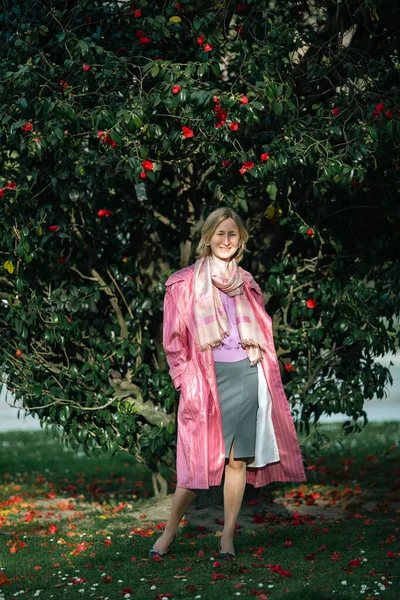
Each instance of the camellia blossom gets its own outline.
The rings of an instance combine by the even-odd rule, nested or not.
[[[182,126],[182,131],[184,135],[185,138],[190,138],[194,136],[194,133],[192,129],[188,127],[184,126]]]
[[[181,86],[177,85],[174,85],[172,88],[172,92],[175,94],[179,93],[180,89],[181,91]]]
[[[230,122],[229,128],[233,131],[237,131],[239,128],[239,123],[235,121],[231,123]]]
[[[141,10],[139,9],[134,9],[132,8],[133,15],[136,19],[137,18],[141,17]]]
[[[353,559],[349,561],[348,566],[356,567],[361,565],[361,563],[359,559]]]
[[[331,112],[334,117],[338,116],[339,112],[340,112],[338,107],[335,107]]]
[[[225,123],[227,119],[228,114],[226,110],[221,108],[219,102],[217,102],[214,107],[213,110],[215,114],[216,118],[216,128],[222,128]]]
[[[372,113],[371,117],[377,120],[380,120],[381,113],[384,109],[385,107],[384,103],[379,103],[375,106],[375,109]]]
[[[110,210],[106,209],[101,209],[97,212],[97,216],[100,217],[110,217],[112,214]]]
[[[386,113],[385,114],[388,119],[392,119],[393,118],[393,114],[394,114],[392,110],[388,110],[384,112]]]
[[[0,197],[4,197],[5,193],[5,191],[2,187],[0,190]]]
[[[6,184],[6,189],[11,190],[12,190],[16,189],[17,185],[18,184],[14,181],[8,181]]]
[[[313,228],[309,228],[307,231],[307,236],[312,237],[310,238],[314,237],[314,230]]]
[[[203,35],[201,35],[197,37],[197,42],[202,46],[205,41],[205,36]]]
[[[88,64],[84,64],[83,66],[83,70],[86,72],[90,70],[91,68],[92,67]]]
[[[33,125],[32,123],[28,123],[24,125],[20,128],[24,131],[32,131],[33,129]]]
[[[146,159],[147,160],[143,160],[142,165],[143,169],[146,171],[150,171],[152,170],[154,165],[153,164],[151,161]]]
[[[222,164],[222,166],[226,167],[230,165],[231,164],[230,160],[223,160],[221,164]]]
[[[316,306],[316,301],[313,299],[308,299],[306,302],[306,306],[309,308],[314,309]]]
[[[49,231],[51,232],[55,232],[59,230],[59,226],[55,225],[50,225],[49,227]]]
[[[248,97],[244,95],[242,95],[241,100],[241,104],[244,105],[248,104]]]
[[[260,157],[262,161],[267,161],[269,158],[269,153],[267,152],[265,153],[263,153]]]
[[[245,170],[249,170],[253,168],[255,163],[251,161],[246,161],[239,170],[240,174],[244,175],[243,174],[247,171]]]
[[[19,349],[17,349],[15,353],[16,357],[17,355],[18,357],[22,355],[22,351]]]
[[[140,178],[142,179],[146,179],[147,177],[147,173],[144,171],[142,171],[139,175]]]
[[[139,38],[139,43],[142,45],[146,45],[151,43],[151,39],[146,36]]]
[[[285,370],[288,372],[294,372],[296,370],[294,366],[291,362],[289,362],[285,364]]]
[[[203,50],[206,52],[209,52],[213,50],[213,47],[209,44],[208,43],[203,46]]]

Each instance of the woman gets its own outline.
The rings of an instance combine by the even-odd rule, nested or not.
[[[178,412],[177,485],[172,504],[171,515],[163,533],[150,550],[150,557],[166,555],[174,539],[181,519],[196,496],[196,491],[220,484],[224,475],[224,526],[218,549],[221,556],[227,560],[235,557],[233,542],[236,522],[242,502],[246,482],[258,488],[274,481],[306,481],[300,449],[289,406],[283,388],[272,334],[271,319],[265,311],[262,292],[250,273],[237,266],[242,259],[248,234],[239,216],[230,208],[219,208],[210,214],[203,226],[201,240],[198,247],[198,259],[194,264],[175,273],[166,281],[163,342],[174,386],[181,392]]]

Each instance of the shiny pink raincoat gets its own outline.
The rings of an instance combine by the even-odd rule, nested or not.
[[[193,489],[205,489],[221,483],[225,465],[225,451],[220,408],[212,350],[200,351],[194,319],[193,298],[193,279],[194,265],[174,273],[167,281],[164,310],[163,344],[175,388],[180,391],[178,416],[177,465],[177,487]],[[251,274],[240,268],[244,278],[244,291],[253,310],[265,341],[266,352],[259,367],[259,407],[257,419],[256,450],[259,458],[246,469],[247,483],[260,488],[273,481],[306,481],[301,453],[288,402],[283,389],[272,333],[272,320],[265,311],[262,293]]]

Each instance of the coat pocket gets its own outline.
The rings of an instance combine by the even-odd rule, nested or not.
[[[181,389],[178,412],[178,416],[184,420],[194,420],[197,418],[198,406],[198,384],[195,367],[191,362],[188,362],[187,366],[182,374],[181,383]]]

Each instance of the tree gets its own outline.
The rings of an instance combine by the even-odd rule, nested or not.
[[[360,428],[365,398],[383,397],[391,373],[373,359],[398,347],[393,318],[399,307],[399,162],[398,77],[399,10],[387,0],[300,2],[275,1],[90,2],[84,0],[47,3],[5,0],[2,10],[0,83],[1,113],[1,249],[2,257],[0,333],[4,379],[28,412],[38,414],[45,426],[62,429],[66,440],[89,451],[98,448],[133,452],[153,469],[155,486],[166,491],[157,465],[170,459],[175,437],[174,411],[177,398],[169,379],[161,345],[163,282],[168,273],[193,261],[201,223],[210,210],[221,204],[235,207],[251,225],[250,252],[245,262],[265,291],[266,308],[272,317],[285,386],[300,430],[317,422],[322,413],[347,412],[346,432]]]

